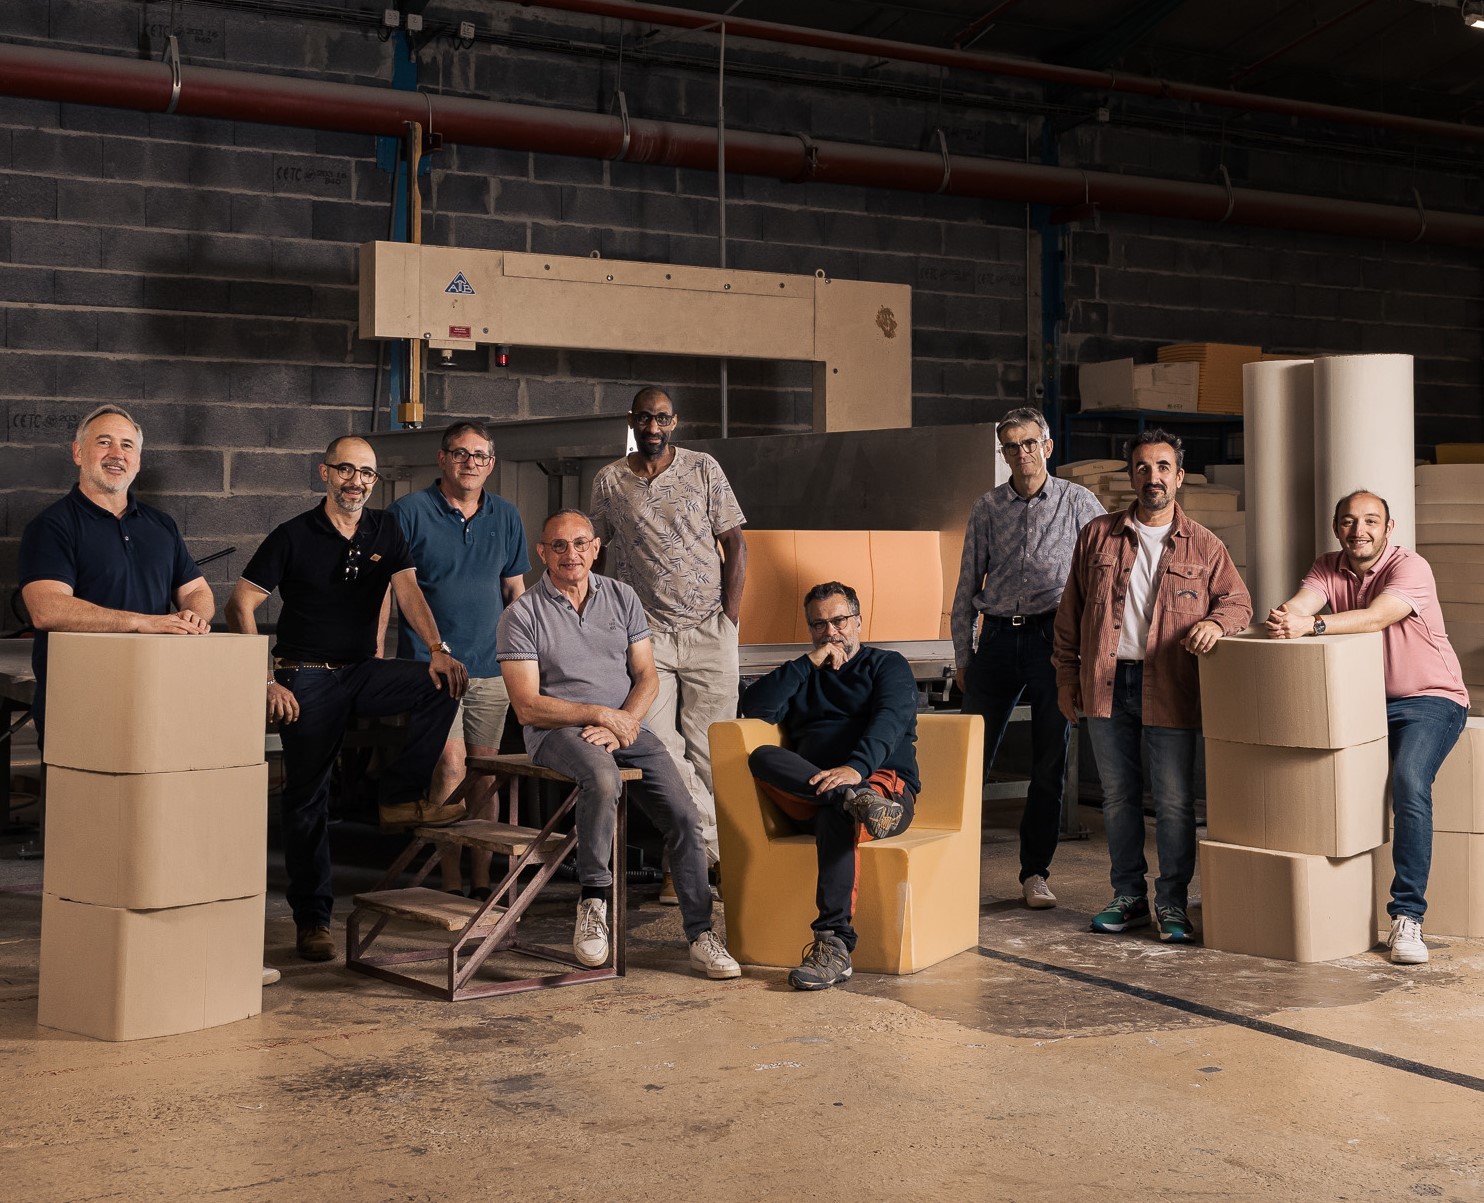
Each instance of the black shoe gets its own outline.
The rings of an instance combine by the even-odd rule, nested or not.
[[[884,796],[865,786],[855,790],[844,804],[846,811],[866,829],[873,839],[884,839],[893,834],[901,823],[905,812],[901,801]]]
[[[823,990],[847,980],[853,973],[849,952],[838,936],[827,933],[817,937],[804,951],[802,964],[788,974],[788,983],[796,990]]]
[[[329,927],[325,926],[317,926],[298,929],[296,947],[298,955],[303,960],[321,962],[333,960],[336,956],[335,945]]]

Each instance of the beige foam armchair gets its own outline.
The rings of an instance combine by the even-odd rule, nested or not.
[[[864,972],[911,974],[978,944],[983,721],[978,715],[919,714],[917,752],[922,788],[912,825],[903,835],[860,843],[857,904],[853,922],[859,936],[853,966]],[[710,734],[724,888],[727,944],[735,957],[749,964],[796,966],[815,917],[816,857],[813,836],[802,832],[758,788],[747,767],[748,755],[758,746],[783,743],[779,727],[759,720],[741,719],[713,724]]]

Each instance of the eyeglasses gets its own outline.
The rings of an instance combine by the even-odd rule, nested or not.
[[[811,633],[816,635],[824,632],[829,627],[838,632],[843,632],[847,627],[851,619],[859,617],[859,612],[851,612],[846,614],[836,616],[826,619],[808,620],[807,625]]]
[[[362,482],[368,485],[376,483],[380,478],[380,474],[374,469],[367,467],[359,467],[348,462],[344,462],[336,464],[325,463],[326,467],[335,473],[340,480],[347,482],[358,475]]]
[[[358,579],[360,566],[361,550],[357,544],[353,542],[347,545],[344,555],[341,568],[341,581],[345,584],[352,584]]]
[[[541,544],[549,548],[558,555],[563,554],[570,548],[581,553],[597,540],[584,536],[570,541],[562,539],[546,541]]]
[[[1000,448],[1001,453],[1007,460],[1012,460],[1023,454],[1033,454],[1046,440],[1038,438],[1017,442],[1001,443]]]
[[[445,451],[445,454],[459,464],[470,462],[480,467],[494,461],[494,455],[481,451],[470,451],[466,449],[459,448]]]
[[[662,430],[669,429],[674,423],[676,419],[676,414],[641,412],[636,412],[630,415],[631,425],[636,429],[642,429],[650,425]]]

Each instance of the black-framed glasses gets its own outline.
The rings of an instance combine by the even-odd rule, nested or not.
[[[636,412],[631,414],[630,419],[631,425],[636,429],[642,429],[650,425],[662,430],[669,429],[674,423],[677,415],[670,413]]]
[[[348,462],[340,463],[325,463],[326,468],[335,473],[341,481],[346,482],[357,476],[367,485],[373,485],[380,479],[380,475],[375,469],[367,467],[360,467]]]
[[[1033,454],[1046,440],[1042,438],[1034,438],[1017,442],[1001,443],[1000,448],[1001,454],[1007,459],[1014,459],[1023,454]]]
[[[351,584],[358,580],[362,552],[358,544],[354,542],[349,542],[346,547],[342,560],[341,569],[341,580],[343,584]]]
[[[837,632],[843,632],[847,627],[851,619],[859,617],[859,611],[854,611],[849,613],[824,619],[808,620],[807,625],[811,633],[816,635],[822,633],[828,628],[832,628]]]
[[[459,465],[469,461],[480,467],[493,462],[495,456],[483,451],[472,451],[461,448],[457,448],[444,452]]]
[[[589,546],[595,542],[595,538],[587,537],[580,537],[570,541],[563,539],[557,539],[543,542],[543,545],[549,548],[558,555],[563,554],[570,548],[580,553],[584,552]]]

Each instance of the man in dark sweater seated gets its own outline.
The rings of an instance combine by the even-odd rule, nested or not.
[[[911,822],[920,781],[915,756],[917,687],[908,663],[899,653],[861,645],[860,604],[854,589],[834,581],[812,587],[803,602],[814,650],[783,665],[748,688],[740,701],[741,715],[780,724],[791,747],[758,747],[748,760],[751,773],[785,814],[808,826],[816,838],[818,862],[817,907],[813,941],[787,980],[795,990],[822,990],[849,978],[857,937],[851,923],[856,889],[856,845],[860,838],[882,839],[905,831]]]

